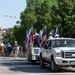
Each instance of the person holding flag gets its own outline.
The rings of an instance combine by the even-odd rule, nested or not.
[[[35,33],[34,43],[34,47],[40,47],[41,45],[41,38],[40,38],[38,33]]]

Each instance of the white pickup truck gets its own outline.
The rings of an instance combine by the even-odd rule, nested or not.
[[[60,69],[58,68],[66,67],[70,66],[75,67],[75,39],[71,38],[51,38],[53,39],[48,39],[44,45],[41,49],[40,56],[40,65],[41,67],[45,67],[45,64],[48,64],[46,63],[50,64],[52,71],[57,71]]]

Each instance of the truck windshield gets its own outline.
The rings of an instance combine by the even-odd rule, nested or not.
[[[58,40],[53,40],[52,43],[52,47],[75,47],[75,40],[73,39],[56,39]]]

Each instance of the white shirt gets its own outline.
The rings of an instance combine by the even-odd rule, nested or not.
[[[19,46],[18,45],[17,50],[19,50]]]
[[[3,42],[2,44],[1,42],[0,46],[4,46]]]
[[[54,37],[50,36],[49,39],[53,38]]]

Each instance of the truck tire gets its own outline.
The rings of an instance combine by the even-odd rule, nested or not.
[[[44,62],[41,56],[40,59],[40,65],[43,69],[45,66]]]
[[[59,68],[56,64],[53,58],[51,61],[51,70],[55,72],[58,71]]]

